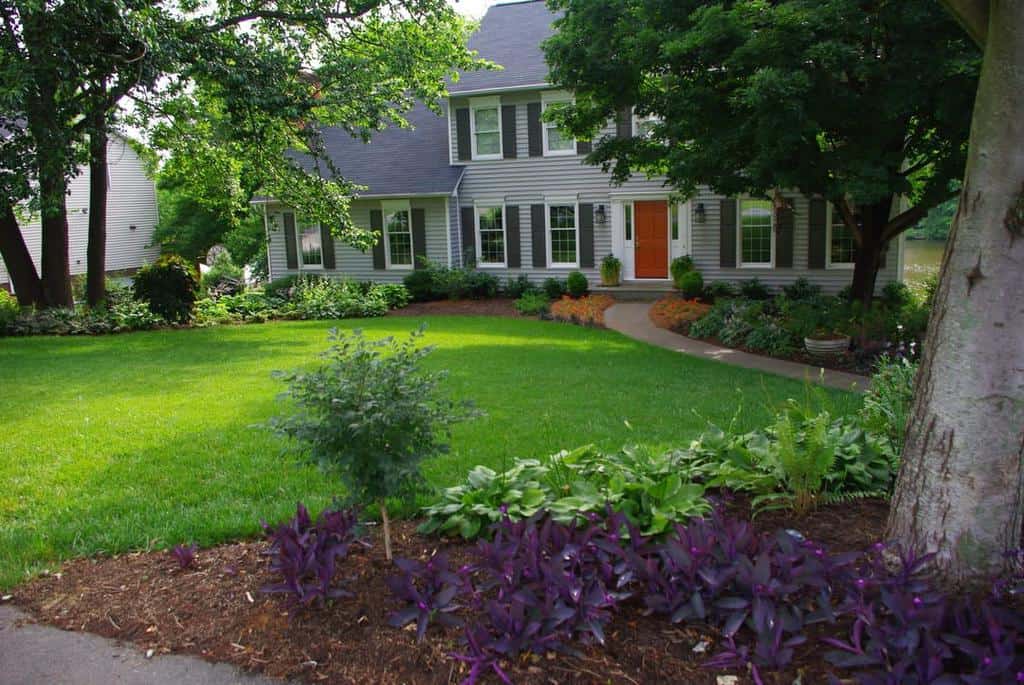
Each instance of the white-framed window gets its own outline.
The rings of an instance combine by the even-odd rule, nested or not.
[[[472,156],[473,160],[482,160],[501,159],[502,153],[500,102],[500,97],[490,97],[488,98],[475,98],[470,100],[470,115]]]
[[[579,261],[578,205],[575,201],[567,202],[552,201],[547,204],[546,211],[549,266],[555,268],[579,268]]]
[[[504,204],[475,204],[474,209],[477,237],[477,265],[486,268],[498,268],[507,266],[507,253],[506,234],[504,224]]]
[[[303,269],[323,269],[323,255],[321,230],[319,224],[307,222],[296,217],[295,229],[296,233],[296,242],[299,247],[300,262]]]
[[[576,154],[576,140],[560,130],[555,122],[550,122],[542,119],[543,156],[567,156]],[[563,92],[544,92],[542,96],[542,112],[572,103],[571,96]]]
[[[382,202],[382,209],[384,230],[386,269],[407,270],[414,268],[415,262],[411,222],[411,209],[408,201]]]
[[[771,268],[774,263],[775,240],[773,204],[771,200],[763,199],[744,198],[738,200],[737,243],[738,261],[739,267],[758,268]]]
[[[848,268],[853,268],[855,264],[857,247],[855,238],[853,233],[845,223],[838,208],[829,203],[827,231],[828,258],[826,267],[839,269]]]
[[[623,207],[624,211],[624,239],[627,246],[633,245],[633,202],[626,202]]]

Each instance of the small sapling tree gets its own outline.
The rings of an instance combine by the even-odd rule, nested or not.
[[[314,370],[274,371],[274,376],[289,385],[280,398],[290,403],[290,413],[271,419],[270,426],[277,432],[308,446],[311,460],[339,474],[352,500],[364,504],[379,504],[382,518],[387,559],[392,559],[386,498],[409,491],[423,480],[419,464],[425,459],[449,451],[450,427],[458,421],[479,415],[470,402],[456,402],[442,395],[441,386],[448,373],[424,371],[420,363],[434,348],[417,345],[425,333],[423,326],[402,342],[389,338],[369,341],[359,329],[349,333],[331,329],[329,336],[331,347],[321,355],[322,363]]]

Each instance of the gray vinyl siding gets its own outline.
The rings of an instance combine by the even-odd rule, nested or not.
[[[157,203],[154,183],[147,175],[142,161],[133,149],[120,137],[111,137],[108,146],[108,166],[109,180],[107,222],[106,270],[110,272],[136,269],[154,260],[160,253],[160,246],[150,246],[157,221]],[[68,245],[71,275],[84,274],[87,270],[88,218],[90,174],[86,165],[70,182],[67,200],[68,220]],[[41,225],[37,219],[24,224],[21,228],[26,244],[38,271],[41,257]],[[2,259],[0,259],[0,285],[7,284],[9,277]]]
[[[334,240],[336,268],[332,270],[315,269],[308,272],[361,281],[390,282],[400,282],[410,270],[374,270],[372,251],[363,252]],[[410,198],[410,207],[424,209],[427,256],[432,260],[446,264],[448,260],[448,225],[445,207],[446,198]],[[268,241],[269,261],[271,278],[278,278],[288,275],[299,273],[301,269],[288,269],[285,251],[285,243],[280,220],[275,220],[282,208],[271,204],[267,209],[269,222]],[[380,209],[381,203],[377,200],[354,200],[350,208],[351,218],[356,225],[367,228],[370,224],[370,210]]]
[[[809,199],[797,193],[784,194],[794,201],[793,268],[721,268],[719,249],[719,219],[721,195],[712,194],[706,187],[693,199],[693,203],[702,202],[705,208],[706,218],[703,224],[692,222],[692,247],[691,252],[696,268],[702,272],[705,282],[720,281],[740,281],[756,278],[774,290],[791,283],[802,276],[821,286],[826,293],[832,294],[849,285],[852,278],[852,268],[808,269],[808,213]],[[876,292],[880,292],[885,285],[898,279],[898,257],[899,241],[893,241],[884,268],[880,269],[876,285]]]
[[[575,197],[578,202],[605,206],[608,220],[594,225],[595,269],[581,269],[594,284],[599,278],[600,260],[612,251],[611,201],[618,195],[656,193],[672,194],[662,178],[637,177],[620,186],[611,185],[609,176],[598,167],[583,164],[583,155],[544,157],[530,157],[528,145],[527,103],[541,101],[540,90],[500,94],[500,105],[516,105],[517,158],[459,162],[466,166],[457,201],[463,206],[472,206],[475,201],[503,198],[506,205],[520,205],[520,226],[522,269],[485,269],[502,279],[524,273],[534,280],[555,276],[564,278],[571,269],[539,269],[532,266],[531,204],[543,204],[546,197]],[[826,292],[836,292],[850,283],[852,269],[807,269],[808,219],[808,199],[798,194],[787,194],[795,200],[793,267],[784,269],[724,268],[719,267],[719,201],[723,198],[704,187],[691,202],[704,202],[706,218],[703,224],[693,223],[691,253],[706,282],[747,280],[756,277],[774,289],[803,277],[821,285]],[[885,268],[880,271],[877,283],[878,290],[898,278],[898,243],[893,243]],[[456,116],[450,118],[450,145],[453,158],[457,158],[456,141]],[[470,106],[470,98],[452,97],[452,110]],[[615,122],[610,122],[598,137],[615,135]],[[453,256],[457,263],[461,253],[453,243]],[[453,232],[458,235],[454,223],[460,217],[456,212],[453,216]]]

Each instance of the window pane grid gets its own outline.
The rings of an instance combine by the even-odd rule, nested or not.
[[[549,208],[549,217],[551,233],[551,263],[556,264],[576,264],[577,257],[576,209],[574,205],[554,205]]]
[[[483,155],[500,154],[500,134],[498,108],[492,108],[480,108],[474,110],[474,118],[476,137],[477,153]]]
[[[409,213],[403,210],[387,216],[387,227],[390,262],[392,266],[413,266],[413,259],[412,238],[409,223]]]
[[[502,208],[498,207],[478,209],[480,236],[480,263],[485,264],[505,264],[505,257],[504,233]]]
[[[833,209],[831,220],[831,232],[830,261],[834,264],[847,264],[855,262],[856,252],[856,243],[852,232],[843,221],[839,212]]]
[[[625,241],[632,241],[633,237],[633,222],[632,218],[633,214],[633,206],[628,204],[624,206],[625,214]]]
[[[743,263],[764,264],[771,264],[772,218],[772,205],[770,201],[750,200],[741,201],[741,258]]]

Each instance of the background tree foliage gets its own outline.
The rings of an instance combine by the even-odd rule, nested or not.
[[[771,195],[778,188],[823,195],[837,206],[860,242],[853,286],[862,299],[870,298],[884,246],[950,195],[951,184],[962,172],[980,54],[935,0],[799,0],[711,2],[692,0],[550,0],[550,6],[565,13],[545,47],[554,81],[576,93],[576,104],[562,113],[564,124],[579,137],[590,137],[624,106],[635,105],[637,115],[660,117],[649,137],[601,140],[589,160],[610,169],[619,181],[635,171],[666,175],[671,185],[687,194],[704,184],[723,194]],[[892,208],[898,195],[907,197],[912,209],[894,217]]]
[[[131,0],[66,0],[48,4],[31,0],[0,0],[0,129],[0,251],[26,304],[70,305],[65,197],[68,181],[85,160],[88,137],[122,121],[143,128],[148,142],[174,160],[174,174],[192,197],[220,207],[224,216],[239,216],[252,193],[261,188],[294,206],[312,220],[331,223],[341,241],[364,247],[373,241],[371,234],[348,221],[348,200],[355,189],[322,154],[318,126],[340,126],[363,138],[389,124],[404,125],[403,113],[418,99],[434,106],[444,91],[444,77],[476,65],[464,45],[468,26],[444,0],[221,0],[216,2]],[[18,230],[17,207],[26,200],[39,208],[43,223],[42,275],[36,273]]]

